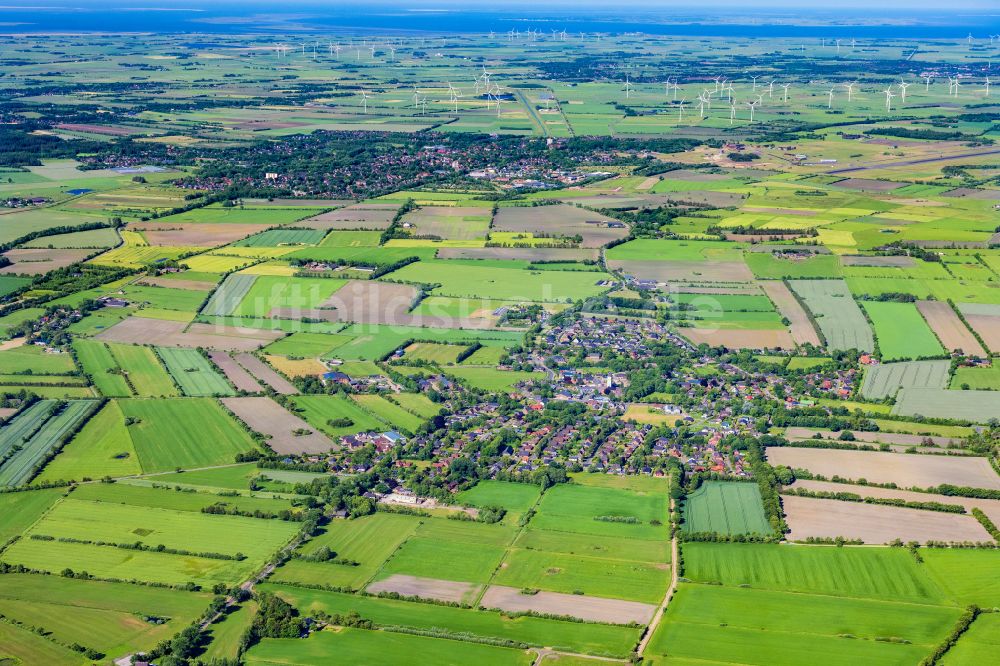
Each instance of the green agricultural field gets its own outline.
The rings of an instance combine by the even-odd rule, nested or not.
[[[300,588],[284,585],[265,584],[261,589],[277,594],[299,609],[345,614],[353,611],[382,625],[400,626],[418,629],[445,629],[449,632],[517,641],[539,646],[550,646],[557,649],[604,656],[621,657],[627,655],[638,639],[640,628],[572,622],[526,616],[513,617],[496,612],[455,608],[388,599],[382,599]]]
[[[432,291],[435,295],[531,302],[566,302],[596,295],[607,290],[596,283],[609,277],[606,273],[570,271],[531,271],[516,269],[451,264],[447,261],[434,260],[412,263],[384,277],[397,281],[441,285]]]
[[[311,666],[318,663],[347,665],[363,663],[372,666],[396,666],[419,654],[422,661],[443,665],[476,664],[480,666],[528,666],[534,662],[535,654],[525,651],[468,642],[390,632],[343,628],[336,632],[316,632],[307,639],[264,639],[246,654],[247,666],[273,666],[278,663],[287,666]]]
[[[5,296],[31,283],[31,279],[12,276],[0,275],[0,297]]]
[[[29,664],[40,663],[52,666],[79,666],[82,656],[78,653],[44,638],[28,629],[4,622],[0,624],[0,643],[3,647],[5,656],[14,664]]]
[[[42,626],[53,633],[50,637],[64,644],[79,644],[111,655],[150,649],[158,642],[169,638],[200,615],[211,599],[208,593],[185,592],[138,585],[69,579],[64,577],[20,574],[8,574],[3,577],[4,584],[0,590],[0,612],[7,618],[29,626]],[[154,623],[143,620],[141,615],[164,618],[164,622]]]
[[[199,513],[208,506],[219,506],[244,512],[262,512],[266,514],[278,514],[283,511],[298,511],[293,508],[290,500],[276,497],[263,493],[258,493],[254,496],[228,494],[221,496],[212,489],[200,489],[196,492],[186,489],[182,491],[175,490],[171,487],[152,487],[136,485],[140,480],[129,479],[111,484],[89,484],[78,487],[72,494],[72,499],[127,505],[131,507],[147,507]],[[168,476],[180,477],[184,474],[158,475],[150,478],[157,483],[167,480]]]
[[[108,343],[108,347],[114,360],[126,375],[137,396],[145,397],[166,397],[180,395],[173,380],[164,368],[152,348],[132,345]]]
[[[644,493],[608,488],[589,487],[563,484],[549,489],[543,496],[537,508],[538,512],[531,522],[533,528],[568,532],[613,538],[666,540],[669,536],[667,525],[668,499],[666,494]],[[615,518],[625,521],[632,520],[636,522],[619,522]]]
[[[863,306],[872,322],[883,360],[914,359],[925,357],[945,355],[945,351],[936,337],[913,303],[865,301]]]
[[[254,600],[249,600],[217,621],[208,626],[207,631],[209,643],[202,657],[208,660],[217,659],[237,659],[240,649],[242,640],[258,609],[258,605]]]
[[[353,339],[349,336],[343,335],[320,333],[296,332],[269,345],[264,349],[264,353],[301,358],[305,358],[326,356],[341,345]]]
[[[946,360],[938,361],[912,361],[880,364],[866,367],[861,393],[868,400],[880,400],[888,396],[894,396],[901,388],[945,388],[947,383],[950,363]]]
[[[454,378],[464,382],[475,388],[494,392],[507,391],[520,382],[544,378],[544,373],[538,372],[499,370],[491,367],[461,366],[443,368],[444,373]]]
[[[364,410],[355,402],[348,397],[336,395],[300,395],[292,397],[292,402],[298,415],[316,428],[333,437],[365,431],[379,431],[387,429],[384,423]],[[349,419],[351,425],[338,425],[329,423],[340,419]]]
[[[385,564],[379,573],[380,579],[395,573],[430,578],[478,583],[486,583],[503,558],[506,547],[514,537],[514,528],[498,524],[494,525],[434,518],[424,519],[415,532]]]
[[[308,278],[269,276],[258,276],[237,306],[227,314],[260,318],[267,317],[273,309],[282,308],[298,311],[311,309],[319,306],[347,282],[343,280],[323,278]]]
[[[117,477],[140,474],[142,469],[125,422],[125,417],[117,401],[111,400],[95,415],[91,418],[62,450],[57,457],[44,468],[37,480],[42,483],[63,480],[99,479],[106,476]]]
[[[234,422],[216,401],[206,398],[188,398],[169,400],[123,400],[119,403],[125,417],[134,419],[127,429],[144,473],[233,463],[236,454],[254,450],[253,441],[245,430]]]
[[[408,411],[417,415],[423,418],[430,418],[440,413],[442,408],[439,404],[432,401],[423,394],[407,393],[398,393],[388,396],[388,399],[404,408]]]
[[[945,549],[926,548],[920,551],[923,558],[928,577],[939,585],[944,592],[945,598],[958,605],[965,606],[973,603],[985,608],[1000,606],[1000,562],[993,551],[985,550]]]
[[[270,247],[304,245],[314,245],[323,240],[325,232],[313,229],[287,228],[268,230],[233,243],[233,247]]]
[[[1000,363],[994,363],[987,367],[961,367],[957,368],[949,388],[954,389],[991,390],[1000,390]]]
[[[979,615],[968,630],[962,635],[957,644],[948,651],[940,662],[946,666],[973,666],[977,664],[989,663],[1000,651],[1000,614],[994,613],[985,613]]]
[[[11,538],[19,535],[41,517],[64,493],[64,488],[49,489],[0,494],[0,514],[5,518],[0,523],[0,543],[6,544]]]
[[[611,538],[553,530],[539,529],[530,527],[521,532],[514,544],[515,548],[615,560],[623,560],[662,564],[669,562],[671,558],[669,541],[617,537]]]
[[[408,346],[405,351],[405,358],[413,360],[424,361],[440,365],[450,365],[456,363],[458,355],[466,349],[465,346],[436,343],[415,342]]]
[[[933,604],[943,603],[947,598],[938,583],[904,549],[857,547],[814,547],[762,544],[687,543],[683,545],[684,577],[699,583],[720,583],[726,586],[748,585],[754,588],[827,595]]]
[[[684,530],[688,532],[711,532],[728,535],[745,534],[771,534],[773,531],[766,517],[759,489],[756,483],[742,483],[706,481],[695,492],[690,494],[684,504],[683,512],[684,520]]]
[[[0,430],[0,483],[0,487],[10,487],[27,483],[38,470],[39,466],[48,454],[62,445],[67,437],[92,415],[98,405],[98,401],[86,400],[63,402],[52,400],[43,400],[24,411]]]
[[[562,553],[515,549],[511,550],[494,579],[494,583],[524,589],[541,589],[565,593],[621,599],[655,604],[661,601],[670,577],[669,566],[665,563],[650,563],[626,560],[616,560]]]
[[[833,255],[814,255],[801,258],[779,258],[770,253],[758,252],[748,252],[744,259],[756,278],[764,279],[838,278],[841,274],[839,258]]]
[[[195,397],[218,396],[233,396],[235,392],[228,382],[198,350],[185,348],[159,347],[155,350],[168,371],[185,395]]]
[[[498,506],[519,514],[531,508],[539,500],[540,492],[537,486],[525,484],[490,480],[481,480],[472,488],[462,492],[455,496],[455,501],[459,504],[469,506]]]
[[[605,253],[607,260],[640,261],[689,261],[693,262],[709,260],[722,261],[740,261],[741,250],[744,246],[740,244],[720,241],[694,240],[684,240],[636,239],[609,249]]]
[[[71,355],[67,353],[51,354],[34,345],[24,345],[14,348],[0,351],[0,365],[5,373],[19,374],[28,371],[39,374],[68,374],[76,369]]]
[[[749,664],[799,664],[804,662],[834,664],[852,662],[871,664],[915,663],[931,652],[947,634],[960,613],[959,609],[878,601],[797,594],[783,592],[686,584],[682,582],[649,645],[652,654],[689,659],[731,661],[737,654],[739,662]]]
[[[202,310],[202,315],[215,316],[228,316],[236,309],[253,286],[258,276],[250,274],[235,273],[228,276],[222,284],[218,286]]]
[[[366,394],[352,395],[352,399],[364,409],[391,426],[410,433],[415,432],[426,420],[417,416],[379,395]]]
[[[81,338],[73,340],[73,347],[82,368],[102,395],[112,397],[127,397],[132,395],[131,390],[117,363],[106,346],[103,342]]]
[[[346,360],[377,360],[391,353],[398,348],[416,339],[429,340],[445,343],[470,343],[476,341],[497,341],[505,346],[512,346],[519,343],[524,335],[519,332],[484,330],[469,330],[364,324],[353,324],[337,334],[351,336],[352,340],[336,348],[332,356]]]
[[[845,282],[838,280],[802,280],[788,282],[792,289],[803,301],[818,325],[828,348],[835,350],[857,349],[868,352],[874,351],[874,340],[871,329],[862,312],[854,300]]]
[[[22,539],[6,550],[0,557],[0,561],[10,564],[20,564],[30,568],[57,574],[66,569],[85,571],[96,577],[181,585],[191,582],[211,586],[218,582],[233,584],[244,581],[259,564],[247,560],[241,561],[169,554],[63,542]]]
[[[294,523],[278,520],[264,520],[239,516],[212,515],[199,512],[78,499],[72,495],[60,502],[29,530],[25,538],[29,539],[37,535],[88,541],[100,541],[116,544],[130,544],[139,542],[154,548],[162,544],[170,549],[178,549],[200,553],[220,553],[229,557],[243,552],[251,562],[261,562],[282,545],[294,534],[296,527]],[[246,534],[254,534],[254,539],[247,539]]]
[[[970,421],[974,423],[986,423],[1000,413],[1000,392],[992,391],[958,391],[928,388],[905,388],[898,393],[896,403],[893,407],[892,414],[898,416],[921,416]],[[932,430],[934,426],[927,426],[926,430]]]
[[[323,547],[329,548],[343,558],[359,562],[358,566],[348,566],[326,562],[309,562],[295,558],[276,570],[271,580],[360,589],[377,573],[384,563],[417,529],[419,521],[410,516],[380,513],[370,516],[350,521],[339,520],[330,522],[325,525],[322,533],[304,544],[300,550],[303,554],[308,555]]]

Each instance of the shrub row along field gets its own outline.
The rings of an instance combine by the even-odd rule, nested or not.
[[[33,475],[37,467],[53,449],[57,447],[86,419],[93,413],[99,402],[90,400],[64,402],[53,400],[42,400],[29,407],[0,430],[0,486],[16,486],[27,482]]]
[[[156,351],[169,372],[185,395],[194,397],[215,396],[228,396],[233,395],[234,391],[227,381],[216,371],[213,366],[198,350],[185,348],[159,347]]]

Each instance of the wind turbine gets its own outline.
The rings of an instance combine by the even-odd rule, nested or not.
[[[746,104],[750,110],[750,122],[751,124],[755,121],[753,120],[755,108],[759,102],[747,102]]]
[[[734,122],[736,111],[736,105],[735,103],[731,103],[730,108],[730,124],[731,126],[735,123]]]
[[[841,41],[840,39],[836,39],[835,41],[836,45],[836,52],[839,56],[840,51],[840,47]]]
[[[788,94],[789,88],[791,84],[787,83],[783,84],[781,84],[783,89],[783,102],[786,103],[788,102]]]
[[[991,82],[990,78],[987,76],[985,79],[985,96],[989,98],[989,94]]]
[[[626,80],[624,86],[626,100],[630,98],[632,87],[634,86],[630,82],[629,76],[626,74]]]
[[[929,85],[933,78],[931,75],[925,75],[922,77],[925,81],[925,93],[929,93]]]
[[[768,94],[769,98],[773,98],[774,82],[773,78],[769,83],[768,90]]]
[[[836,89],[832,87],[828,92],[828,109],[832,109],[832,103],[833,97],[835,90]]]
[[[363,89],[360,93],[362,97],[363,109],[363,113],[367,115],[367,107],[368,93]]]
[[[752,82],[752,91],[756,91],[757,86],[756,82],[760,75],[755,75],[757,76],[751,76]]]
[[[672,96],[673,101],[676,101],[678,91],[680,88],[675,78],[675,80],[672,86],[673,95]]]
[[[848,102],[851,102],[853,97],[853,89],[857,82],[851,82],[843,85],[847,88]]]
[[[901,100],[901,104],[905,104],[906,96],[906,91],[908,87],[913,84],[902,81],[899,84]]]
[[[704,110],[706,102],[707,101],[703,93],[697,97],[699,104],[699,112],[700,118],[704,119]]]
[[[886,98],[886,111],[891,113],[891,100],[895,95],[892,91],[891,86],[884,91]]]
[[[678,110],[679,114],[678,117],[678,122],[681,122],[683,120],[684,106],[686,103],[686,97],[682,98],[678,105]]]

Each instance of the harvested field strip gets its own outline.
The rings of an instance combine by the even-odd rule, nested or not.
[[[970,514],[972,508],[979,508],[996,524],[1000,524],[1000,500],[990,499],[966,498],[958,496],[919,492],[899,489],[895,489],[802,479],[798,479],[790,486],[793,490],[800,488],[813,491],[837,493],[852,493],[864,498],[887,498],[900,499],[910,502],[936,502],[941,504],[963,506]]]
[[[393,574],[388,577],[367,585],[366,592],[376,595],[386,593],[397,594],[405,598],[416,598],[454,603],[470,604],[475,601],[482,589],[481,585],[430,578],[426,578],[399,574]]]
[[[255,274],[238,273],[229,275],[213,294],[202,310],[200,314],[212,316],[228,316],[235,310],[250,290],[257,278]]]
[[[241,366],[227,353],[222,351],[210,351],[209,356],[213,363],[225,374],[227,379],[235,386],[237,390],[251,392],[258,392],[262,391],[261,385]]]
[[[251,354],[245,352],[234,355],[234,358],[238,363],[262,383],[268,385],[277,392],[281,394],[288,395],[299,394],[298,389],[290,382],[279,374],[264,362]]]
[[[354,611],[382,625],[402,626],[420,629],[443,628],[455,633],[467,633],[479,636],[512,640],[540,646],[545,645],[558,649],[590,654],[619,657],[626,656],[638,639],[641,629],[588,623],[579,623],[527,616],[513,617],[495,612],[416,604],[412,602],[358,596],[265,583],[261,589],[275,593],[298,608],[344,614]]]
[[[890,363],[871,366],[866,369],[861,391],[862,395],[868,400],[880,400],[889,396],[894,396],[900,388],[946,388],[950,362],[946,360],[938,361],[917,361]]]
[[[828,478],[838,475],[846,479],[866,479],[871,482],[882,483],[895,483],[902,487],[932,488],[942,484],[1000,490],[1000,477],[992,468],[986,458],[889,453],[885,452],[826,449],[812,449],[789,447],[769,447],[767,451],[768,461],[773,465],[785,465],[791,468],[805,469]]]
[[[860,309],[855,302],[845,282],[841,280],[796,280],[788,282],[792,289],[803,301],[812,314],[830,349],[839,350],[856,349],[869,352],[874,351],[874,341],[871,330]]]
[[[185,395],[194,397],[217,396],[227,396],[235,394],[233,389],[223,377],[217,373],[209,362],[198,350],[183,348],[159,347],[156,351],[169,372]]]
[[[991,537],[974,517],[965,515],[905,508],[785,495],[782,501],[790,531],[786,538],[793,541],[803,541],[810,538],[835,538],[860,539],[867,544],[887,544],[895,540],[925,542],[935,540],[950,542],[991,542]]]
[[[136,395],[143,397],[166,397],[180,395],[173,381],[151,348],[133,345],[108,343],[108,347],[117,364],[124,372]]]
[[[944,348],[949,351],[960,350],[965,354],[986,357],[987,353],[977,339],[972,334],[948,303],[939,301],[917,301],[917,308],[940,340]]]
[[[644,624],[649,622],[656,610],[655,605],[636,602],[541,591],[534,594],[524,594],[520,589],[493,584],[485,593],[480,603],[483,608],[495,608],[514,613],[531,611],[542,614],[573,617],[589,622],[596,622],[614,624],[625,624],[629,623]]]
[[[105,344],[99,341],[80,338],[73,340],[73,347],[84,372],[90,377],[93,383],[102,395],[113,397],[126,397],[134,395],[119,366]]]
[[[688,532],[712,532],[729,535],[744,534],[771,534],[772,530],[765,515],[759,489],[756,483],[742,483],[706,481],[695,492],[690,494],[684,504],[684,530]]]
[[[91,415],[99,403],[92,400],[72,401],[59,408],[57,401],[43,401],[45,406],[41,412],[35,414],[35,425],[37,429],[31,428],[25,433],[34,431],[29,439],[12,442],[4,435],[4,441],[0,446],[7,451],[0,466],[0,486],[16,486],[27,482],[32,476],[36,468],[52,450],[62,444],[63,439]],[[11,454],[10,445],[23,447]],[[6,428],[1,433],[6,435]]]
[[[821,341],[810,320],[808,314],[785,284],[778,281],[761,281],[761,287],[774,303],[783,317],[789,320],[789,331],[796,344],[801,345],[808,343],[817,346],[821,346]]]
[[[282,455],[327,452],[335,447],[334,442],[322,433],[315,430],[305,421],[289,412],[269,397],[240,397],[238,398],[223,398],[221,402],[241,420],[254,430],[266,436],[268,446],[277,453]]]

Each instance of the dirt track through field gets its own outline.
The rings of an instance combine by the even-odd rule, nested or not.
[[[869,544],[884,544],[895,540],[926,542],[930,540],[983,542],[991,540],[990,536],[973,516],[933,511],[784,495],[782,502],[791,531],[787,536],[788,540],[801,541],[810,537],[833,538],[840,536],[850,539],[860,539]]]

